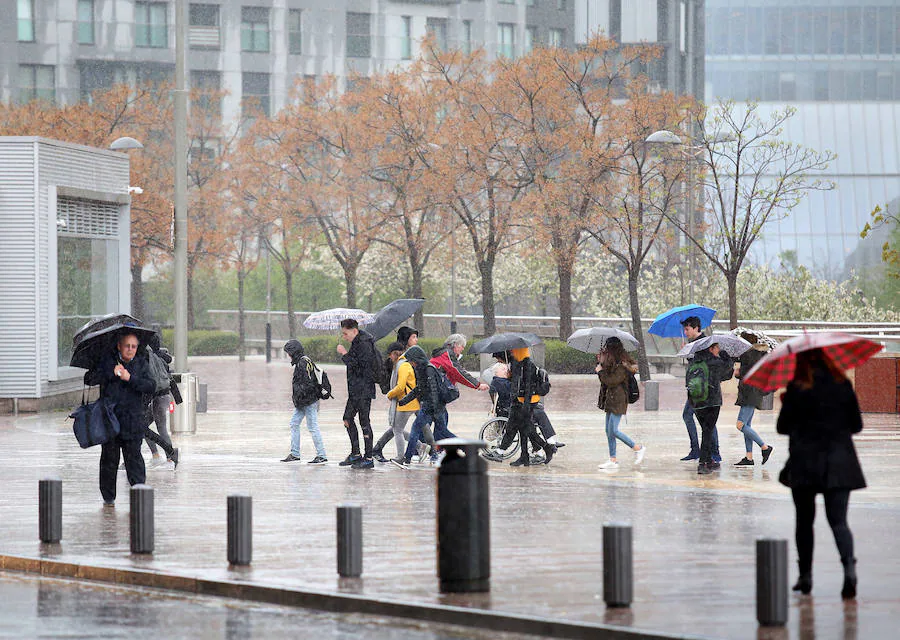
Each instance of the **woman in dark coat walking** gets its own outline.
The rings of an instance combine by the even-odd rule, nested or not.
[[[852,434],[862,431],[862,419],[856,395],[845,375],[821,349],[798,352],[795,375],[782,396],[782,408],[777,421],[777,432],[789,435],[789,458],[778,479],[791,489],[796,511],[795,537],[798,555],[799,579],[793,589],[807,595],[813,587],[811,573],[814,541],[815,495],[823,493],[826,513],[844,569],[844,580],[841,594],[844,599],[855,598],[857,581],[853,537],[846,520],[850,490],[865,488],[866,484],[852,441]]]

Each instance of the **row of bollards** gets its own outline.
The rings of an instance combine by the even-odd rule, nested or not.
[[[447,453],[439,469],[437,484],[437,528],[438,574],[441,592],[482,592],[490,590],[490,518],[487,464],[477,452],[485,443],[454,438],[438,442]],[[757,541],[757,620],[761,626],[781,626],[786,624],[788,615],[788,589],[787,542],[783,540],[762,539]],[[626,524],[611,524],[603,527],[603,599],[608,607],[629,607],[633,599],[633,548],[632,527]],[[363,570],[362,508],[355,505],[337,506],[337,572],[343,578],[359,578]],[[248,495],[229,495],[227,499],[227,560],[232,566],[250,565],[252,558],[252,498]],[[131,505],[129,518],[132,554],[152,554],[154,549],[154,490],[146,485],[135,485],[130,492]],[[42,543],[58,543],[62,538],[62,481],[54,477],[39,481],[39,532]]]

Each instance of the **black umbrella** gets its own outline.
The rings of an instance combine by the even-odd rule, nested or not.
[[[76,333],[73,338],[73,349],[77,348],[86,336],[91,333],[97,332],[103,329],[117,325],[121,325],[132,324],[136,326],[143,326],[143,323],[138,319],[128,314],[122,313],[111,313],[85,323]]]
[[[139,338],[139,352],[156,333],[153,329],[141,326],[132,322],[120,322],[83,335],[71,358],[70,366],[88,369],[94,368],[105,354],[115,351],[119,337],[125,333],[133,333]]]
[[[377,341],[385,337],[406,320],[420,310],[424,304],[425,299],[397,299],[388,304],[375,314],[375,320],[365,326],[365,330]]]
[[[481,340],[477,342],[469,349],[469,353],[492,353],[530,347],[542,343],[542,339],[533,333],[520,333],[510,332],[495,335]]]

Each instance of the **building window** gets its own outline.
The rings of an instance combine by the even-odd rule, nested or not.
[[[302,54],[302,10],[296,9],[290,9],[288,15],[288,49],[290,54],[298,55]]]
[[[436,45],[439,50],[447,50],[447,36],[448,28],[447,19],[441,18],[428,17],[426,20],[426,31],[434,37]]]
[[[196,4],[191,4],[189,8],[189,47],[200,49],[220,49],[220,17],[218,5]]]
[[[555,28],[551,28],[548,32],[548,42],[549,46],[554,47],[560,48],[564,46],[565,33],[564,29]]]
[[[17,15],[18,19],[17,26],[17,39],[21,42],[31,42],[35,41],[35,32],[34,9],[33,0],[18,0],[17,5]]]
[[[472,53],[472,20],[464,20],[462,24],[463,37],[462,48],[464,53],[468,55]]]
[[[515,4],[515,0],[498,0],[499,4]]]
[[[90,45],[95,44],[94,23],[94,4],[93,0],[78,0],[77,6],[76,39],[79,44]]]
[[[567,7],[567,3],[566,0],[557,0],[556,5],[557,3],[557,10],[561,11],[565,11]]]
[[[498,23],[497,48],[497,56],[513,57],[515,52],[515,25],[511,23]]]
[[[887,7],[878,7],[878,44],[877,49],[879,54],[890,54],[894,52],[894,29],[893,25],[894,17],[894,9]],[[897,26],[897,30],[900,31],[900,7],[897,7],[896,12]],[[898,41],[898,47],[900,47],[900,41]]]
[[[244,72],[242,75],[242,114],[246,117],[252,117],[256,111],[260,112],[266,116],[270,115],[270,101],[269,74],[263,73]]]
[[[167,47],[167,4],[158,2],[135,2],[135,25],[136,29],[135,40],[135,45],[139,47],[162,48]]]
[[[28,102],[34,100],[43,100],[51,102],[55,100],[55,70],[53,66],[45,65],[19,65],[19,102]]]
[[[621,42],[621,31],[622,13],[621,0],[610,0],[609,5],[609,38],[617,42]]]
[[[269,52],[270,48],[269,41],[269,9],[265,7],[242,7],[241,42],[242,51],[249,52]]]
[[[526,6],[531,7],[532,7],[536,6],[536,0],[526,0]]]
[[[526,53],[532,51],[537,42],[537,28],[533,26],[527,26],[525,29],[525,33],[524,52]]]
[[[191,86],[199,92],[195,99],[192,101],[192,105],[208,113],[211,117],[218,118],[221,116],[221,72],[213,70],[192,70],[190,74]]]
[[[411,24],[411,16],[401,16],[402,26],[402,30],[400,38],[400,59],[407,60],[411,58],[412,31]]]
[[[358,13],[348,12],[346,15],[346,55],[350,57],[367,58],[371,56],[371,19],[369,13]]]

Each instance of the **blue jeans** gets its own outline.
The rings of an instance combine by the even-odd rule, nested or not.
[[[700,447],[698,436],[697,426],[694,420],[694,411],[689,402],[685,402],[682,417],[689,435],[691,450],[691,454],[695,453],[699,455]],[[714,458],[719,458],[719,445],[717,429],[713,427],[712,436],[712,454]]]
[[[609,454],[610,458],[616,458],[616,439],[620,440],[630,448],[633,449],[635,445],[634,441],[618,429],[622,415],[607,412],[605,422],[606,433],[608,440]]]
[[[444,406],[433,415],[421,408],[417,413],[411,429],[404,458],[411,460],[413,454],[416,452],[419,441],[422,436],[423,427],[434,423],[433,432],[434,440],[437,441],[442,439],[456,437],[448,430],[448,414]]]
[[[294,412],[290,420],[291,442],[291,454],[296,457],[300,457],[300,425],[303,419],[306,418],[307,426],[310,433],[318,456],[326,457],[326,454],[318,423],[318,412],[319,402],[317,401],[312,404],[299,409],[295,408]]]
[[[741,431],[744,437],[746,453],[752,453],[752,446],[754,442],[762,448],[765,443],[755,430],[750,426],[755,412],[755,407],[751,405],[746,406],[741,406],[738,414],[737,421],[744,424]]]

